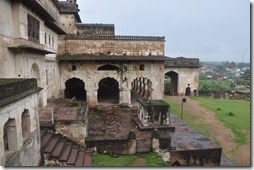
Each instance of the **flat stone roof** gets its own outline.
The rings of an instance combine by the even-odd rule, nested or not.
[[[185,67],[194,68],[198,68],[200,67],[199,63],[199,59],[197,58],[188,58],[182,57],[179,57],[175,58],[169,58],[169,59],[165,61],[165,65],[166,69],[168,67],[172,68],[173,67]]]
[[[7,79],[1,78],[0,79],[0,107],[2,107],[16,101],[21,99],[25,97],[38,92],[42,90],[42,88],[38,87],[37,86],[37,80],[33,78],[34,79],[11,79],[5,78]]]
[[[41,109],[40,112],[40,119],[45,120],[46,117],[51,114],[51,108],[53,109],[54,117],[53,115],[54,121],[60,122],[62,121],[66,122],[70,122],[84,120],[86,112],[85,112],[87,108],[88,107],[86,102],[83,102],[77,101],[77,105],[75,106],[71,106],[71,99],[58,98],[56,99],[53,98],[49,100],[47,105],[46,108]],[[43,116],[44,114],[45,118]]]
[[[147,107],[156,106],[154,107],[158,106],[156,107],[165,106],[169,106],[169,104],[162,100],[150,100],[138,99],[137,101],[144,106]]]

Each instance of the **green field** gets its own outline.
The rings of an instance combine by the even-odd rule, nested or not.
[[[186,114],[186,108],[184,108],[183,119],[183,121],[192,127],[196,130],[204,135],[209,138],[210,132],[205,124],[204,124],[196,119],[197,118],[189,114]],[[164,96],[164,101],[165,101],[170,104],[170,112],[172,113],[179,118],[181,118],[181,105],[179,105],[168,96]]]
[[[144,167],[148,166],[149,167],[161,167],[166,166],[166,164],[157,153],[151,152],[151,153],[136,155],[131,155],[121,156],[121,154],[118,158],[114,158],[112,157],[108,154],[101,154],[97,153],[93,155],[93,167],[115,167],[119,166],[128,167],[140,167],[138,166]]]
[[[236,143],[239,144],[245,144],[247,141],[246,135],[250,133],[250,124],[251,120],[250,113],[250,101],[242,100],[237,100],[217,99],[213,99],[201,97],[191,97],[191,99],[198,101],[200,105],[206,108],[215,112],[218,119],[222,122],[224,126],[232,130],[233,134],[235,135]]]
[[[217,99],[201,97],[189,97],[192,99],[198,101],[199,105],[210,110],[216,113],[217,119],[222,122],[224,126],[232,130],[233,133],[237,144],[245,144],[247,141],[247,135],[250,134],[250,121],[251,123],[250,116],[250,101],[244,100],[235,100]],[[209,137],[209,133],[210,133],[206,126],[206,125],[201,122],[197,121],[194,117],[188,114],[184,114],[184,121],[195,129],[203,134],[208,137]],[[171,113],[175,114],[176,116],[180,118],[181,114],[181,106],[179,105],[170,98],[165,96],[164,100],[170,104],[170,107]],[[228,115],[228,114],[232,114],[233,115]]]

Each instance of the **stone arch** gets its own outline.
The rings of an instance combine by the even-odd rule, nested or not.
[[[41,79],[39,66],[35,63],[33,63],[31,70],[31,77],[38,79],[37,80],[37,86],[41,86]]]
[[[145,77],[137,77],[139,78],[135,78],[131,83],[131,99],[132,103],[135,103],[137,99],[142,97],[146,99],[152,99],[152,82],[149,78]]]
[[[82,80],[75,77],[70,79],[65,82],[65,87],[64,94],[65,98],[66,98],[70,99],[74,97],[78,100],[85,100],[86,102],[86,95],[85,84]]]
[[[100,80],[98,84],[99,88],[98,89],[98,93],[97,97],[98,99],[98,103],[119,103],[119,84],[117,80],[113,78],[108,77]]]
[[[178,77],[179,77],[178,73],[177,73],[173,71],[170,71],[166,73],[165,76],[170,77],[170,83],[169,85],[165,85],[164,88],[164,94],[167,94],[173,96],[178,96]]]
[[[40,68],[39,68],[38,64],[34,63],[33,62],[31,69],[31,77],[36,79],[37,81],[37,85],[38,87],[42,87],[41,80]],[[43,105],[43,95],[40,91],[38,99],[39,105],[39,107],[42,107]]]
[[[26,108],[23,112],[21,118],[22,116],[22,120],[21,124],[22,126],[22,130],[23,142],[24,142],[30,138],[31,137],[31,133],[30,128],[31,130],[30,125],[31,127],[30,120],[30,115],[28,110]]]
[[[18,149],[18,145],[17,140],[18,142],[17,135],[17,130],[16,123],[15,119],[10,119],[9,117],[9,120],[5,123],[4,128],[4,146],[5,152],[12,151],[17,151]]]
[[[104,64],[106,65],[103,65],[99,67],[98,66],[98,70],[101,70],[104,71],[102,70],[107,71],[105,70],[111,71],[115,71],[119,70],[119,67],[109,64]]]

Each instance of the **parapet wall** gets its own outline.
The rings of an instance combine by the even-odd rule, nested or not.
[[[115,29],[113,24],[78,24],[77,27],[78,28],[77,33],[80,34],[84,34],[92,36],[93,35],[99,35],[110,36],[114,36],[115,34]]]
[[[146,52],[150,55],[156,56],[160,55],[160,56],[164,55],[164,47],[165,37],[140,36],[92,36],[71,34],[72,35],[61,36],[59,42],[59,55],[66,54],[94,54],[117,55],[128,55],[137,56],[142,55],[142,53]]]
[[[188,58],[182,57],[179,57],[175,58],[170,58],[170,59],[165,61],[165,67],[171,67],[169,68],[176,67],[192,67],[199,68],[199,59],[197,58]]]

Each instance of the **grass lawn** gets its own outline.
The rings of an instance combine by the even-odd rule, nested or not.
[[[233,134],[235,135],[236,143],[241,145],[247,143],[247,138],[246,136],[250,134],[250,124],[251,120],[250,113],[250,101],[244,100],[216,99],[201,97],[189,97],[192,99],[198,101],[198,102],[201,106],[206,108],[216,113],[218,120],[222,122],[224,126],[232,130]],[[208,137],[210,133],[206,126],[201,122],[196,121],[195,117],[192,116],[188,114],[184,114],[184,121],[198,131]],[[164,99],[166,102],[170,103],[170,111],[174,114],[179,118],[181,117],[181,105],[179,105],[175,102],[169,97],[165,96]],[[230,116],[225,113],[230,113],[230,111],[234,115]]]
[[[193,116],[189,114],[183,114],[183,121],[192,127],[196,130],[204,135],[209,138],[210,131],[208,129],[206,125],[201,122],[200,122]],[[172,113],[179,118],[181,118],[181,105],[179,105],[171,98],[167,96],[164,96],[164,101],[165,101],[170,104],[170,112]],[[185,107],[184,110],[186,109]]]
[[[241,144],[245,144],[247,141],[246,135],[250,133],[250,124],[251,120],[250,113],[250,101],[242,100],[235,100],[217,99],[213,99],[201,97],[191,97],[191,99],[198,101],[200,105],[215,112],[218,119],[222,122],[224,126],[232,130],[233,134],[234,134],[236,139],[236,143]],[[234,115],[230,116],[225,113],[230,113],[230,111]]]
[[[125,155],[121,156],[121,154],[118,158],[114,158],[112,157],[108,154],[101,154],[97,153],[93,155],[93,167],[114,167],[118,166],[129,167],[137,167],[141,166],[146,167],[161,167],[166,166],[166,164],[157,153],[155,153],[151,152],[151,153],[136,155]]]

